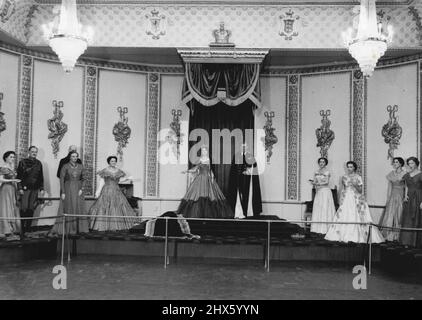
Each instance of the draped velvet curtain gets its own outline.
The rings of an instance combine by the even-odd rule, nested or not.
[[[204,106],[212,106],[222,102],[227,105],[232,106],[239,106],[248,99],[252,101],[256,106],[260,107],[260,93],[259,78],[260,64],[220,64],[186,63],[185,68],[185,78],[182,97],[183,102],[187,104],[190,100],[194,99]],[[219,92],[225,92],[219,95]]]
[[[236,141],[233,137],[230,142],[220,140],[219,164],[212,163],[217,153],[216,149],[218,145],[217,141],[214,141],[212,137],[212,129],[227,129],[231,131],[235,129],[241,129],[245,138],[245,129],[254,129],[254,119],[253,112],[255,105],[248,99],[236,108],[231,108],[221,102],[211,107],[206,107],[196,100],[189,101],[190,108],[194,108],[195,112],[190,114],[189,125],[189,132],[197,128],[202,128],[208,132],[209,140],[209,154],[212,164],[212,168],[217,182],[225,195],[228,195],[230,170],[231,164],[223,164],[223,155],[224,143],[231,143],[231,153],[229,158],[232,159],[235,152],[239,152],[240,146],[244,141]],[[189,151],[194,144],[198,141],[189,141]],[[248,145],[253,146],[252,142],[248,141]]]

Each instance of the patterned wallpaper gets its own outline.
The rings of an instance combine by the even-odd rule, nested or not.
[[[239,47],[272,48],[342,48],[341,32],[353,24],[355,11],[353,6],[303,6],[245,5],[181,5],[163,4],[155,6],[138,4],[96,4],[92,5],[78,5],[80,21],[85,25],[90,24],[95,30],[93,46],[118,46],[131,47],[135,46],[158,47],[206,47],[213,40],[212,31],[218,27],[220,21],[224,21],[227,29],[232,31],[231,41]],[[390,17],[390,22],[394,27],[395,35],[392,47],[416,47],[420,45],[420,38],[418,33],[417,22],[407,6],[378,6],[378,11],[384,11],[384,17]],[[52,20],[54,6],[41,4],[35,10],[29,32],[28,45],[45,45],[41,30],[41,25]],[[294,18],[293,31],[298,33],[287,40],[285,36],[280,36],[279,31],[284,29],[284,22],[279,18],[287,13],[290,9]],[[148,35],[146,31],[150,26],[150,21],[147,16],[151,17],[154,9],[158,12],[156,17],[160,17],[160,25],[164,25],[164,33],[157,36]]]
[[[0,21],[0,29],[9,35],[18,40],[24,43],[28,42],[27,41],[27,32],[31,15],[33,8],[34,0],[0,0],[0,12],[1,16]]]

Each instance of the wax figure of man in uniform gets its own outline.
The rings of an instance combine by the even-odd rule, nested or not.
[[[57,172],[57,178],[61,179],[60,178],[60,175],[62,167],[66,164],[70,162],[70,156],[72,152],[77,152],[77,148],[75,145],[71,145],[70,147],[69,145],[68,155],[60,160]],[[80,160],[78,157],[77,162],[77,163],[82,164],[81,158]]]
[[[43,168],[41,162],[36,158],[38,153],[38,148],[32,145],[29,149],[29,153],[28,158],[20,160],[17,170],[17,178],[22,181],[18,185],[19,192],[21,196],[20,207],[20,211],[21,217],[33,217],[35,209],[37,205],[38,193],[44,194],[44,189]],[[30,230],[32,224],[32,220],[24,220],[22,223],[22,237],[26,231]]]
[[[232,160],[229,183],[229,190],[228,199],[232,208],[235,213],[235,217],[242,218],[249,215],[258,216],[262,213],[262,202],[257,163],[253,155],[249,150],[248,145],[245,143],[241,145],[241,151],[235,154]]]

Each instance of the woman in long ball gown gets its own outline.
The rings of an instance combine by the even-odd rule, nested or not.
[[[215,180],[210,165],[210,161],[207,148],[203,146],[201,149],[201,155],[198,164],[186,172],[191,172],[196,173],[196,176],[190,185],[178,208],[177,213],[182,215],[187,218],[233,218],[234,214],[221,190]]]
[[[60,173],[60,189],[62,193],[58,213],[55,224],[50,233],[62,235],[63,229],[63,219],[60,217],[64,214],[74,215],[64,219],[66,220],[65,227],[65,234],[72,234],[85,233],[89,232],[88,227],[88,219],[85,217],[76,217],[79,215],[86,215],[84,201],[83,189],[84,177],[84,167],[77,162],[79,155],[76,151],[70,152],[70,161],[63,166]]]
[[[108,167],[98,172],[98,175],[103,179],[104,183],[98,198],[91,208],[89,212],[91,216],[90,226],[90,230],[103,231],[128,230],[135,224],[134,218],[128,218],[124,216],[135,216],[137,215],[120,189],[118,184],[121,178],[125,177],[126,174],[121,170],[116,167],[117,163],[117,157],[111,156],[107,158]],[[109,218],[99,217],[101,216],[106,216]]]
[[[357,164],[350,160],[347,164],[347,174],[342,177],[342,189],[340,199],[340,206],[336,213],[333,222],[329,227],[329,229],[325,237],[325,240],[345,242],[365,243],[368,241],[369,225],[355,224],[334,224],[337,222],[341,222],[372,223],[372,219],[370,213],[368,205],[362,194],[362,188],[363,182],[361,177],[356,172],[357,168]],[[372,226],[371,239],[372,243],[376,243],[385,242],[380,232],[377,227]]]
[[[20,180],[16,179],[16,172],[14,169],[16,155],[14,151],[9,151],[3,154],[3,158],[5,165],[0,168],[0,218],[11,218],[15,220],[0,220],[0,238],[7,238],[7,240],[18,240],[21,229],[20,221],[15,219],[21,217],[17,203],[17,188],[16,184],[20,182]]]
[[[322,157],[318,159],[319,170],[314,173],[314,179],[310,182],[315,186],[316,192],[315,197],[313,202],[312,217],[312,221],[332,222],[335,214],[335,207],[333,198],[331,190],[329,186],[330,174],[326,167],[328,164],[328,159]],[[311,232],[326,234],[328,230],[328,224],[318,223],[312,223],[311,228]]]
[[[407,164],[409,168],[409,172],[404,175],[403,179],[406,185],[401,224],[401,228],[422,228],[422,172],[418,169],[419,165],[419,160],[414,157],[407,158]],[[407,246],[419,247],[422,246],[422,232],[401,230],[399,242]]]
[[[395,157],[393,160],[393,166],[394,170],[387,175],[388,185],[386,208],[385,209],[379,223],[383,227],[387,227],[381,231],[387,241],[398,241],[400,233],[398,230],[390,229],[388,228],[399,228],[401,225],[401,220],[403,208],[403,204],[405,188],[405,184],[402,179],[406,172],[403,168],[405,163],[402,157]]]

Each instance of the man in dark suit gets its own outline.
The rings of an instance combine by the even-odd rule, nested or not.
[[[245,143],[241,145],[241,151],[236,153],[233,158],[230,172],[228,200],[234,213],[236,210],[236,202],[239,194],[240,203],[242,208],[243,214],[246,217],[251,210],[254,216],[259,216],[262,212],[262,202],[259,178],[256,160],[251,152],[249,152],[248,145]],[[248,208],[250,198],[252,198],[252,207]],[[251,186],[251,179],[252,181],[252,189]]]
[[[77,147],[74,145],[70,145],[69,148],[68,155],[60,160],[57,172],[57,178],[61,179],[60,178],[60,174],[62,167],[70,161],[70,154],[71,152],[75,152],[77,151]],[[82,164],[82,161],[79,159],[77,159],[77,163]]]
[[[18,185],[18,189],[21,196],[20,205],[20,213],[21,217],[27,217],[25,218],[33,217],[35,209],[37,205],[38,197],[38,193],[44,194],[44,184],[42,163],[36,158],[38,153],[38,148],[34,146],[30,146],[28,157],[19,162],[17,170],[17,178],[22,181]],[[23,220],[21,227],[21,236],[24,236],[25,232],[30,231],[32,224],[32,220]]]

